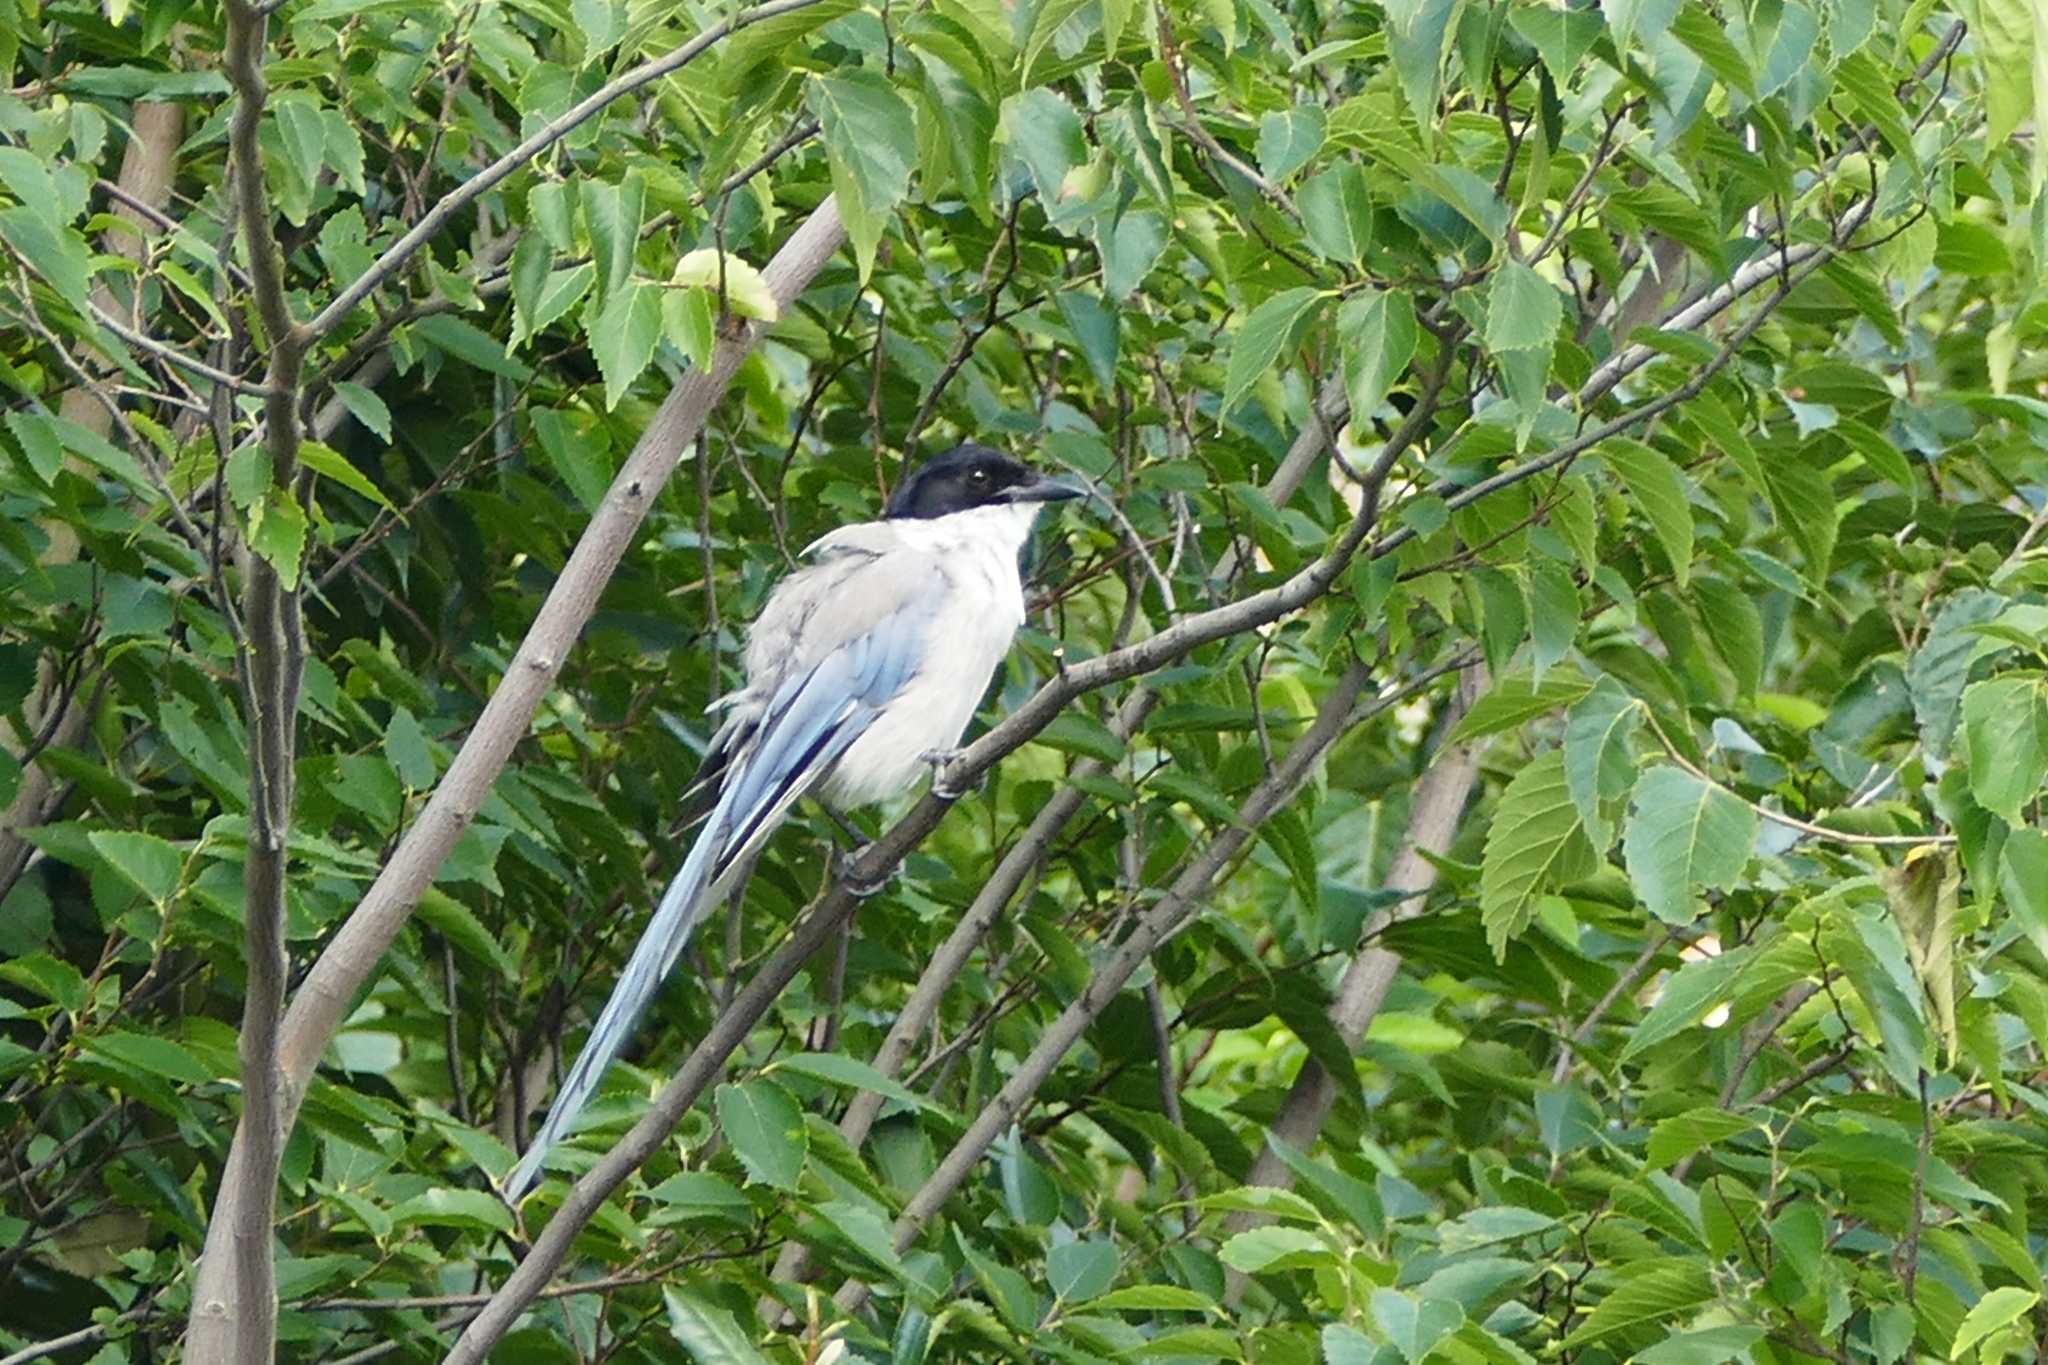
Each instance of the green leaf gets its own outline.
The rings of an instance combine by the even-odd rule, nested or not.
[[[1538,682],[1530,672],[1520,671],[1501,676],[1490,691],[1471,707],[1446,742],[1454,745],[1515,729],[1533,719],[1580,701],[1595,685],[1575,669],[1555,669]]]
[[[214,1071],[199,1060],[190,1050],[171,1039],[128,1032],[110,1032],[88,1036],[81,1043],[81,1051],[120,1070],[139,1072],[179,1084],[207,1084],[218,1079]]]
[[[1601,456],[1618,477],[1647,520],[1671,564],[1678,587],[1685,588],[1690,577],[1694,547],[1694,522],[1683,475],[1667,457],[1647,445],[1623,438],[1615,438],[1599,446]]]
[[[1676,1334],[1635,1353],[1631,1365],[1721,1365],[1742,1355],[1765,1336],[1765,1328],[1745,1324],[1710,1327]]]
[[[1346,266],[1362,265],[1371,247],[1374,235],[1373,206],[1363,170],[1348,160],[1331,165],[1303,182],[1297,194],[1297,204],[1309,246],[1326,259]]]
[[[1825,583],[1838,531],[1838,511],[1827,475],[1800,456],[1778,452],[1764,467],[1772,502],[1778,518],[1802,548],[1808,580],[1817,586]]]
[[[300,444],[300,460],[308,469],[345,487],[384,509],[395,512],[396,508],[371,480],[339,452],[321,442],[305,441]],[[375,401],[375,396],[364,389],[363,394]]]
[[[1510,25],[1536,50],[1554,81],[1562,88],[1577,74],[1581,62],[1605,31],[1605,25],[1597,12],[1587,9],[1567,9],[1540,5],[1516,7],[1508,13]],[[1625,37],[1616,39],[1618,46],[1625,42]]]
[[[1115,763],[1123,757],[1126,747],[1111,731],[1093,718],[1070,708],[1062,712],[1034,737],[1035,741],[1061,751],[1098,759],[1106,763]]]
[[[788,1191],[795,1191],[804,1166],[808,1147],[808,1132],[800,1109],[786,1091],[772,1081],[756,1080],[721,1086],[716,1090],[715,1105],[722,1130],[751,1179]]]
[[[1754,602],[1748,593],[1718,576],[1704,576],[1694,581],[1692,591],[1694,605],[1718,654],[1734,676],[1738,698],[1753,697],[1761,683],[1764,660],[1763,622]]]
[[[1206,1312],[1216,1309],[1215,1300],[1202,1293],[1175,1285],[1151,1283],[1119,1288],[1091,1301],[1091,1310],[1098,1312],[1122,1311],[1129,1312],[1191,1311]]]
[[[1120,1257],[1114,1244],[1108,1240],[1076,1240],[1055,1246],[1048,1252],[1046,1264],[1048,1285],[1062,1302],[1072,1304],[1092,1300],[1103,1294],[1114,1280],[1120,1265]]]
[[[1643,714],[1642,705],[1611,677],[1603,676],[1566,714],[1562,752],[1568,789],[1594,846],[1604,851],[1614,842],[1610,808],[1627,794],[1636,777],[1632,748]]]
[[[421,1226],[447,1227],[488,1234],[507,1233],[512,1230],[511,1212],[502,1200],[483,1191],[448,1187],[437,1187],[401,1202],[390,1210],[392,1222],[398,1228]]]
[[[605,379],[606,411],[612,410],[650,363],[661,335],[661,297],[663,292],[657,285],[636,281],[609,295],[598,318],[587,329],[592,353]]]
[[[2009,600],[1999,594],[1979,589],[1965,589],[1946,598],[1906,666],[1906,677],[1922,742],[1932,756],[1943,759],[1949,755],[1971,666],[1982,646],[1982,638],[1970,628],[1993,620],[2006,608]]]
[[[1531,921],[1539,895],[1591,873],[1599,864],[1599,856],[1589,841],[1564,777],[1562,752],[1552,749],[1526,764],[1503,791],[1487,836],[1481,867],[1479,905],[1489,944],[1498,960],[1505,957],[1506,947]]]
[[[2016,922],[2028,936],[2038,951],[2048,956],[2048,833],[2032,828],[2017,828],[2010,831],[2002,848],[1998,877],[2006,904]]]
[[[84,976],[77,968],[46,953],[35,953],[11,960],[0,960],[0,977],[30,990],[66,1010],[75,1013],[84,1008],[87,996]]]
[[[1646,1257],[1632,1262],[1614,1287],[1561,1343],[1567,1350],[1637,1326],[1678,1320],[1684,1313],[1714,1299],[1716,1294],[1708,1264],[1699,1259]]]
[[[1325,129],[1325,116],[1321,108],[1313,105],[1301,105],[1289,110],[1266,114],[1261,120],[1257,148],[1260,170],[1269,181],[1281,183],[1310,161],[1322,145]]]
[[[360,384],[342,380],[335,385],[336,396],[363,427],[388,444],[392,436],[391,415],[383,400],[372,390]]]
[[[1265,1271],[1336,1265],[1337,1256],[1319,1235],[1304,1229],[1273,1224],[1234,1235],[1224,1242],[1217,1254],[1225,1264],[1245,1274],[1257,1274]]]
[[[490,968],[505,980],[515,980],[519,975],[519,966],[493,933],[489,931],[468,907],[445,892],[431,887],[420,894],[417,907],[421,918],[467,956]]]
[[[81,314],[87,312],[87,292],[91,269],[91,256],[77,231],[51,222],[43,209],[25,206],[0,209],[0,237],[22,261],[46,280],[59,297]]]
[[[307,518],[296,500],[281,490],[274,489],[250,510],[249,544],[252,550],[273,567],[287,592],[297,588],[303,563],[308,530]]]
[[[1162,212],[1171,213],[1175,203],[1175,192],[1169,167],[1142,97],[1134,94],[1130,100],[1098,116],[1095,129],[1103,145],[1109,148],[1119,164],[1147,193]]]
[[[738,316],[768,322],[776,321],[780,314],[779,305],[761,273],[738,256],[711,248],[688,252],[679,260],[671,278],[672,286],[707,290],[719,296],[727,310]]]
[[[1530,562],[1526,587],[1530,628],[1532,673],[1539,682],[1545,673],[1569,652],[1579,632],[1582,603],[1578,589],[1569,571],[1555,561],[1543,559]]]
[[[1680,925],[1690,923],[1697,913],[1696,890],[1733,888],[1747,863],[1758,832],[1759,816],[1739,798],[1673,765],[1659,765],[1644,772],[1635,784],[1623,839],[1624,864],[1643,904],[1663,922]]]
[[[1654,1167],[1668,1166],[1704,1147],[1711,1146],[1759,1127],[1758,1120],[1715,1107],[1695,1108],[1657,1122],[1652,1131],[1645,1153],[1646,1160]]]
[[[1718,1006],[1727,1003],[1737,980],[1753,959],[1755,950],[1746,946],[1687,964],[1665,981],[1653,1005],[1630,1034],[1618,1059],[1624,1062],[1696,1025]]]
[[[1669,32],[1697,55],[1716,76],[1754,101],[1758,93],[1753,73],[1748,62],[1730,39],[1721,20],[1704,4],[1690,3],[1681,6],[1670,25]]]
[[[413,713],[406,706],[394,706],[383,739],[383,752],[402,783],[410,790],[423,791],[433,786],[438,770],[429,740]]]
[[[2030,1312],[2040,1300],[2040,1295],[2033,1291],[2007,1285],[1985,1293],[1965,1316],[1957,1329],[1949,1350],[1949,1360],[1959,1360],[1993,1333],[2018,1321]]]
[[[787,1071],[848,1089],[870,1091],[885,1098],[922,1109],[933,1107],[930,1100],[908,1089],[865,1062],[839,1053],[800,1053],[779,1059],[765,1074],[771,1075],[776,1071]]]
[[[629,175],[618,184],[596,179],[584,179],[578,189],[599,283],[600,296],[608,299],[632,278],[643,213],[644,185],[640,175]]]
[[[1485,336],[1487,349],[1495,353],[1520,350],[1548,350],[1554,344],[1563,314],[1562,298],[1557,289],[1525,264],[1509,260],[1495,270],[1489,289]]]
[[[2048,776],[2048,696],[2038,675],[2024,674],[1997,678],[1970,685],[1963,693],[1961,708],[1965,752],[1972,795],[1978,803],[2013,827],[2025,824],[2024,808],[2038,796]]]
[[[1373,290],[1352,295],[1340,308],[1337,322],[1346,388],[1354,424],[1363,427],[1375,414],[1393,386],[1403,377],[1416,351],[1418,331],[1412,298],[1405,293]]]
[[[1408,1365],[1419,1365],[1448,1337],[1465,1323],[1464,1310],[1456,1303],[1439,1299],[1421,1300],[1397,1289],[1373,1289],[1370,1300],[1371,1313],[1380,1328]]]
[[[1272,370],[1302,321],[1324,298],[1320,290],[1301,286],[1271,297],[1254,310],[1235,334],[1231,348],[1221,412],[1225,415],[1238,406],[1258,378]]]
[[[531,377],[532,371],[522,362],[510,356],[499,341],[470,323],[458,318],[444,314],[425,318],[411,325],[417,337],[463,363],[521,383]]]
[[[158,906],[162,906],[176,890],[181,879],[184,859],[177,847],[158,836],[137,832],[96,831],[88,836],[92,846],[108,864]]]
[[[892,212],[908,191],[910,171],[917,159],[915,121],[912,110],[884,77],[870,70],[854,69],[812,79],[807,96],[823,131],[834,193],[858,262],[863,283],[873,269],[876,249]]]
[[[529,407],[528,418],[543,451],[575,498],[587,511],[596,512],[614,476],[607,428],[595,416],[579,408],[562,409]]]
[[[1702,393],[1686,404],[1683,411],[1721,452],[1727,455],[1757,494],[1768,495],[1769,491],[1761,459],[1745,431],[1716,396],[1710,393]]]

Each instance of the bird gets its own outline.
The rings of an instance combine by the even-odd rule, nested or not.
[[[547,1154],[567,1132],[676,963],[702,915],[730,892],[753,856],[801,797],[815,796],[833,813],[900,796],[951,757],[1026,615],[1019,559],[1043,507],[1086,492],[983,444],[958,444],[914,469],[887,501],[882,519],[842,526],[806,547],[807,564],[777,583],[747,632],[743,685],[712,705],[722,715],[687,798],[710,808],[539,1129],[504,1186],[515,1204],[534,1185]]]

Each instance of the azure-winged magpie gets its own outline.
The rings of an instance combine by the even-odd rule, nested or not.
[[[548,1150],[564,1135],[678,958],[703,913],[725,895],[747,862],[800,796],[815,794],[831,807],[848,808],[896,796],[959,741],[1025,614],[1018,559],[1042,504],[1082,493],[986,446],[965,443],[914,471],[889,501],[882,521],[851,524],[820,538],[804,552],[811,563],[777,584],[748,633],[744,686],[717,703],[727,714],[709,744],[696,786],[712,801],[709,815],[669,886],[540,1129],[505,1186],[514,1201],[531,1187]]]

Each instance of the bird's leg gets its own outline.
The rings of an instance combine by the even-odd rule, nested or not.
[[[855,865],[872,844],[863,833],[828,804],[820,802],[820,806],[847,840],[847,847],[833,851],[831,863],[834,877],[857,899],[867,899],[881,892],[896,875],[895,868],[880,879],[871,880],[860,877],[855,871]]]
[[[962,748],[928,750],[919,755],[920,759],[932,767],[930,789],[933,794],[946,801],[958,801],[971,792],[978,790],[985,784],[986,774],[978,781],[966,788],[956,788],[944,782],[942,776],[945,768],[962,755],[966,751]]]

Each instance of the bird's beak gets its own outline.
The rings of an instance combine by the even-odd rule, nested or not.
[[[1042,503],[1069,500],[1085,496],[1087,490],[1065,481],[1041,474],[1024,483],[1009,489],[1004,495],[1005,500],[1014,503]]]

